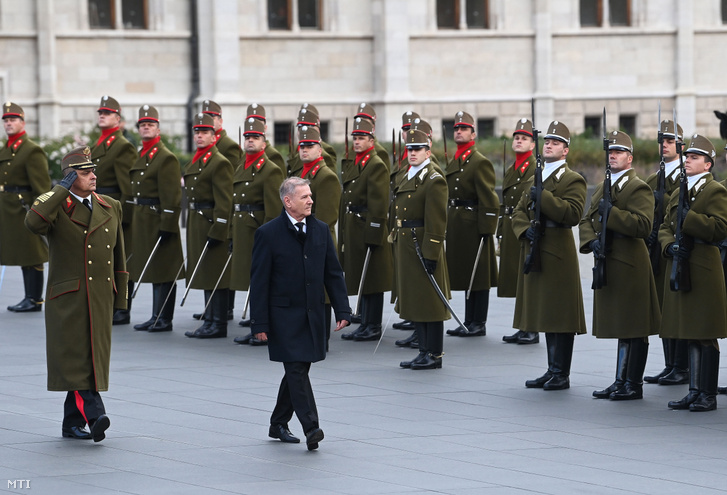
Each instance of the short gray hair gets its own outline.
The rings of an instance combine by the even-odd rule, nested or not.
[[[279,191],[281,202],[285,203],[284,202],[284,196],[292,197],[297,187],[308,185],[310,184],[310,180],[297,177],[289,177],[283,181],[280,187]]]

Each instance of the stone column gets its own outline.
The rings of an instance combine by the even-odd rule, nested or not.
[[[550,4],[550,0],[540,0],[533,3],[534,7],[533,23],[534,33],[534,50],[536,59],[534,65],[533,98],[535,98],[535,124],[538,130],[545,131],[549,122],[558,118],[554,114],[554,102],[551,83],[552,71],[552,36]],[[574,123],[566,123],[572,129]]]
[[[200,71],[200,79],[201,99],[212,99],[223,105],[226,100],[237,100],[240,96],[240,41],[238,21],[238,2],[234,0],[217,0],[213,2],[198,2]],[[225,114],[223,106],[223,118]]]
[[[674,65],[675,69],[675,105],[677,113],[677,119],[684,132],[685,142],[688,142],[690,136],[697,132],[696,125],[696,99],[694,75],[694,19],[693,15],[694,5],[693,0],[673,0],[676,2],[675,21],[677,29],[676,34],[676,48]]]
[[[56,52],[54,5],[54,0],[39,0],[36,4],[37,42],[38,50],[38,67],[39,93],[37,98],[38,104],[38,128],[37,133],[39,137],[54,138],[59,137],[60,121],[60,110],[56,95],[57,85]]]

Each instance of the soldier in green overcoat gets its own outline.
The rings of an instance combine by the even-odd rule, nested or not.
[[[682,144],[683,134],[682,127],[670,120],[665,120],[660,123],[661,143],[661,151],[665,165],[664,196],[661,205],[660,218],[664,218],[665,211],[671,195],[678,190],[679,184],[680,160],[677,151],[677,140]],[[663,348],[665,365],[662,371],[655,375],[643,377],[646,383],[657,383],[661,385],[675,385],[688,383],[689,377],[687,350],[688,346],[686,340],[672,339],[661,339]],[[663,222],[659,221],[659,225],[655,225],[647,241],[650,252],[655,249],[658,254],[659,263],[654,274],[659,300],[662,305],[666,274],[666,259],[662,254],[662,249],[658,239],[658,230]],[[658,173],[653,173],[645,180],[656,196],[658,185]],[[655,222],[657,213],[655,209]]]
[[[42,237],[31,234],[23,225],[27,210],[39,195],[49,190],[51,185],[46,156],[42,149],[27,136],[25,129],[25,115],[21,106],[7,101],[3,106],[2,120],[8,140],[0,150],[0,264],[4,266],[21,266],[24,283],[24,298],[18,303],[6,309],[15,312],[30,312],[41,311],[43,299],[43,265],[48,259],[48,248]]]
[[[313,106],[306,103],[301,108],[298,114],[296,127],[299,128],[305,126],[315,126],[320,130],[320,119]],[[321,140],[322,154],[325,164],[335,172],[336,170],[336,153],[331,145]],[[288,158],[287,165],[287,172],[288,176],[299,176],[300,171],[303,167],[303,163],[297,150]]]
[[[570,140],[569,130],[562,122],[554,121],[549,126],[545,137],[542,155],[545,162],[542,173],[543,182],[540,224],[542,228],[542,234],[539,239],[539,252],[541,259],[541,270],[524,274],[518,282],[514,320],[513,327],[528,332],[545,332],[548,358],[548,370],[539,378],[526,381],[526,387],[559,390],[569,388],[569,378],[575,334],[586,333],[585,317],[580,279],[578,258],[572,227],[578,224],[583,214],[586,197],[586,182],[580,174],[570,170],[566,163]],[[528,183],[512,217],[513,232],[521,242],[521,259],[525,261],[525,253],[530,251],[531,243],[539,235],[532,223],[535,210],[531,207],[536,195],[535,187]]]
[[[271,144],[269,140],[265,140],[265,154],[269,161],[277,165],[285,176],[286,168],[285,160],[280,152]],[[264,107],[257,103],[252,103],[247,107],[246,116],[246,120],[251,117],[262,122],[265,126],[265,131],[267,135],[266,111]]]
[[[117,200],[95,193],[96,185],[95,169],[89,147],[79,147],[68,153],[62,160],[63,180],[50,191],[39,196],[26,216],[25,224],[33,233],[48,236],[50,254],[46,309],[46,347],[49,391],[67,391],[61,436],[68,438],[102,440],[110,423],[99,392],[108,390],[113,308],[126,308],[128,276],[126,271],[122,227],[122,208]],[[84,429],[88,423],[90,432]]]
[[[611,173],[610,202],[604,201],[603,182],[597,186],[592,196],[589,210],[579,224],[580,240],[580,252],[602,256],[605,267],[605,285],[594,289],[592,334],[598,338],[618,338],[617,352],[616,379],[610,386],[593,392],[594,398],[618,400],[642,399],[643,395],[643,375],[648,353],[648,336],[658,333],[661,320],[661,311],[645,241],[651,231],[654,209],[654,197],[648,185],[636,176],[636,172],[631,168],[633,147],[630,137],[622,131],[613,131],[609,136],[609,149],[608,154]],[[602,244],[602,218],[607,214],[606,244]]]
[[[659,231],[659,240],[667,258],[661,338],[688,339],[688,358],[690,374],[689,392],[683,399],[669,402],[667,407],[695,411],[709,411],[717,408],[716,400],[720,353],[717,339],[727,337],[727,294],[718,244],[727,237],[727,190],[714,179],[711,172],[716,154],[713,144],[705,137],[695,133],[686,151],[684,168],[687,193],[681,205],[679,191],[673,192],[667,207],[665,219]],[[684,267],[688,266],[690,288],[683,287],[684,281],[672,288],[672,265],[678,260]],[[676,232],[680,215],[683,219],[681,226],[682,239],[677,239]]]
[[[130,277],[140,283],[152,283],[152,314],[150,319],[134,326],[135,330],[154,332],[171,331],[176,297],[176,279],[184,278],[183,259],[179,223],[181,204],[181,171],[178,159],[161,141],[160,132],[159,113],[154,106],[144,105],[140,107],[137,124],[142,141],[140,155],[130,172],[134,218],[132,224],[134,242],[136,255],[129,260]],[[147,264],[147,268],[142,277],[142,272]]]
[[[266,144],[264,123],[249,116],[244,125],[244,137],[245,159],[243,164],[237,168],[233,177],[233,208],[231,224],[231,241],[232,251],[230,288],[236,290],[245,291],[249,290],[254,235],[257,228],[280,215],[282,204],[279,194],[279,188],[284,178],[283,173],[278,166],[269,159],[265,153]],[[236,343],[256,345],[263,345],[267,342],[259,340],[251,334],[233,339]]]
[[[355,156],[342,171],[343,192],[341,198],[339,227],[341,231],[339,246],[339,254],[344,270],[348,295],[358,295],[366,257],[370,253],[363,286],[358,303],[362,320],[357,330],[341,335],[344,340],[366,341],[377,340],[381,337],[384,292],[391,290],[393,273],[391,247],[387,241],[387,216],[389,192],[389,171],[374,150],[374,126],[368,119],[355,118],[353,124],[352,137]]]
[[[493,164],[475,148],[476,135],[474,118],[466,112],[460,111],[455,115],[454,130],[454,141],[457,147],[452,160],[445,166],[449,193],[446,246],[450,286],[452,290],[466,291],[464,327],[447,330],[447,334],[463,337],[486,335],[486,324],[489,304],[490,288],[497,286],[498,275],[493,236],[496,232],[499,209],[499,199],[495,191],[495,174]]]
[[[444,244],[447,225],[447,184],[444,178],[434,167],[429,159],[431,153],[429,137],[422,131],[410,129],[405,135],[410,167],[397,186],[395,201],[395,226],[390,235],[390,240],[394,243],[397,261],[396,288],[398,296],[396,309],[401,317],[414,323],[418,335],[419,355],[412,360],[400,363],[401,367],[417,370],[441,368],[443,351],[443,320],[450,318],[448,309],[438,295],[429,277],[431,274],[446,299],[450,297],[448,272]]]
[[[187,287],[204,290],[205,302],[207,310],[204,315],[205,323],[193,332],[185,332],[186,336],[196,338],[223,338],[227,336],[230,273],[228,259],[229,220],[232,208],[232,188],[233,166],[219,151],[215,145],[215,137],[212,116],[201,113],[195,116],[193,128],[197,150],[193,158],[185,167],[183,173],[184,186],[189,203],[187,234]],[[200,258],[204,251],[204,258]]]
[[[354,118],[364,118],[370,120],[375,128],[376,120],[376,113],[373,107],[366,103],[361,103],[358,107]],[[377,140],[375,140],[375,150],[380,159],[383,161],[389,171],[391,170],[391,166],[389,154],[383,145]]]
[[[121,108],[117,100],[109,96],[102,96],[98,110],[98,125],[101,130],[101,134],[91,152],[92,161],[96,166],[97,186],[96,193],[107,195],[121,202],[123,213],[124,243],[127,256],[133,256],[132,231],[131,224],[133,217],[133,207],[129,201],[131,198],[130,169],[138,157],[135,147],[124,136],[120,127],[121,117]],[[127,303],[127,309],[119,309],[114,313],[113,325],[130,324],[131,298]],[[130,278],[128,292],[130,298],[133,291],[135,281]]]
[[[236,168],[241,163],[243,154],[240,145],[233,139],[229,136],[223,126],[222,110],[219,104],[211,100],[204,100],[202,104],[202,113],[209,115],[213,118],[215,135],[215,145],[219,152]]]

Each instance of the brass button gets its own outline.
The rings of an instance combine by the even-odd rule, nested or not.
[[[92,277],[89,277],[89,281],[92,281],[93,280]]]
[[[90,261],[89,259],[88,264],[91,265],[92,263],[91,259]]]

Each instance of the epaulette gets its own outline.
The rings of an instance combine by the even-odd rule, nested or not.
[[[442,178],[442,175],[438,172],[437,171],[433,171],[433,173],[429,176],[430,180],[436,179],[437,178]]]
[[[53,191],[49,191],[49,192],[44,193],[37,197],[35,203],[34,201],[34,206],[36,206],[40,203],[47,201],[54,193]]]

